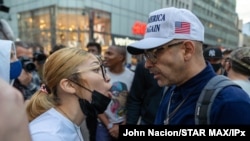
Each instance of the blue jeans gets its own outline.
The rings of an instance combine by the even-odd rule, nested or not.
[[[108,130],[104,124],[100,122],[98,122],[96,132],[96,141],[114,141],[115,139],[110,135]]]

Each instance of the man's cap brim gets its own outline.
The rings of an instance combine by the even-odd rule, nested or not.
[[[158,47],[167,43],[173,39],[157,38],[146,38],[144,39],[143,39],[139,41],[137,41],[127,46],[127,51],[131,54],[136,55],[141,54],[145,51],[144,50],[152,49]]]

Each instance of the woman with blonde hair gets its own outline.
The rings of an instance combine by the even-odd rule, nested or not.
[[[99,114],[104,112],[110,101],[110,90],[111,86],[109,83],[109,77],[105,74],[105,70],[100,61],[96,56],[79,48],[63,48],[50,55],[47,59],[44,65],[43,74],[44,81],[40,90],[35,93],[31,98],[26,109],[29,120],[29,126],[32,138],[33,141],[43,141],[47,140],[60,141],[84,141],[80,130],[80,125],[89,114]]]

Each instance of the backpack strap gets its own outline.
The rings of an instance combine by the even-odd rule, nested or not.
[[[232,81],[227,77],[223,75],[217,75],[215,76],[209,80],[203,89],[200,95],[196,105],[195,118],[195,124],[198,125],[205,125],[205,124],[209,125],[210,123],[210,111],[215,98],[220,91],[224,88],[228,86],[232,86],[234,85],[239,87],[237,84]]]

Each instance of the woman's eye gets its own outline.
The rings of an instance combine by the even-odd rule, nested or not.
[[[97,68],[97,69],[92,70],[97,73],[99,73],[100,69],[101,68]]]

